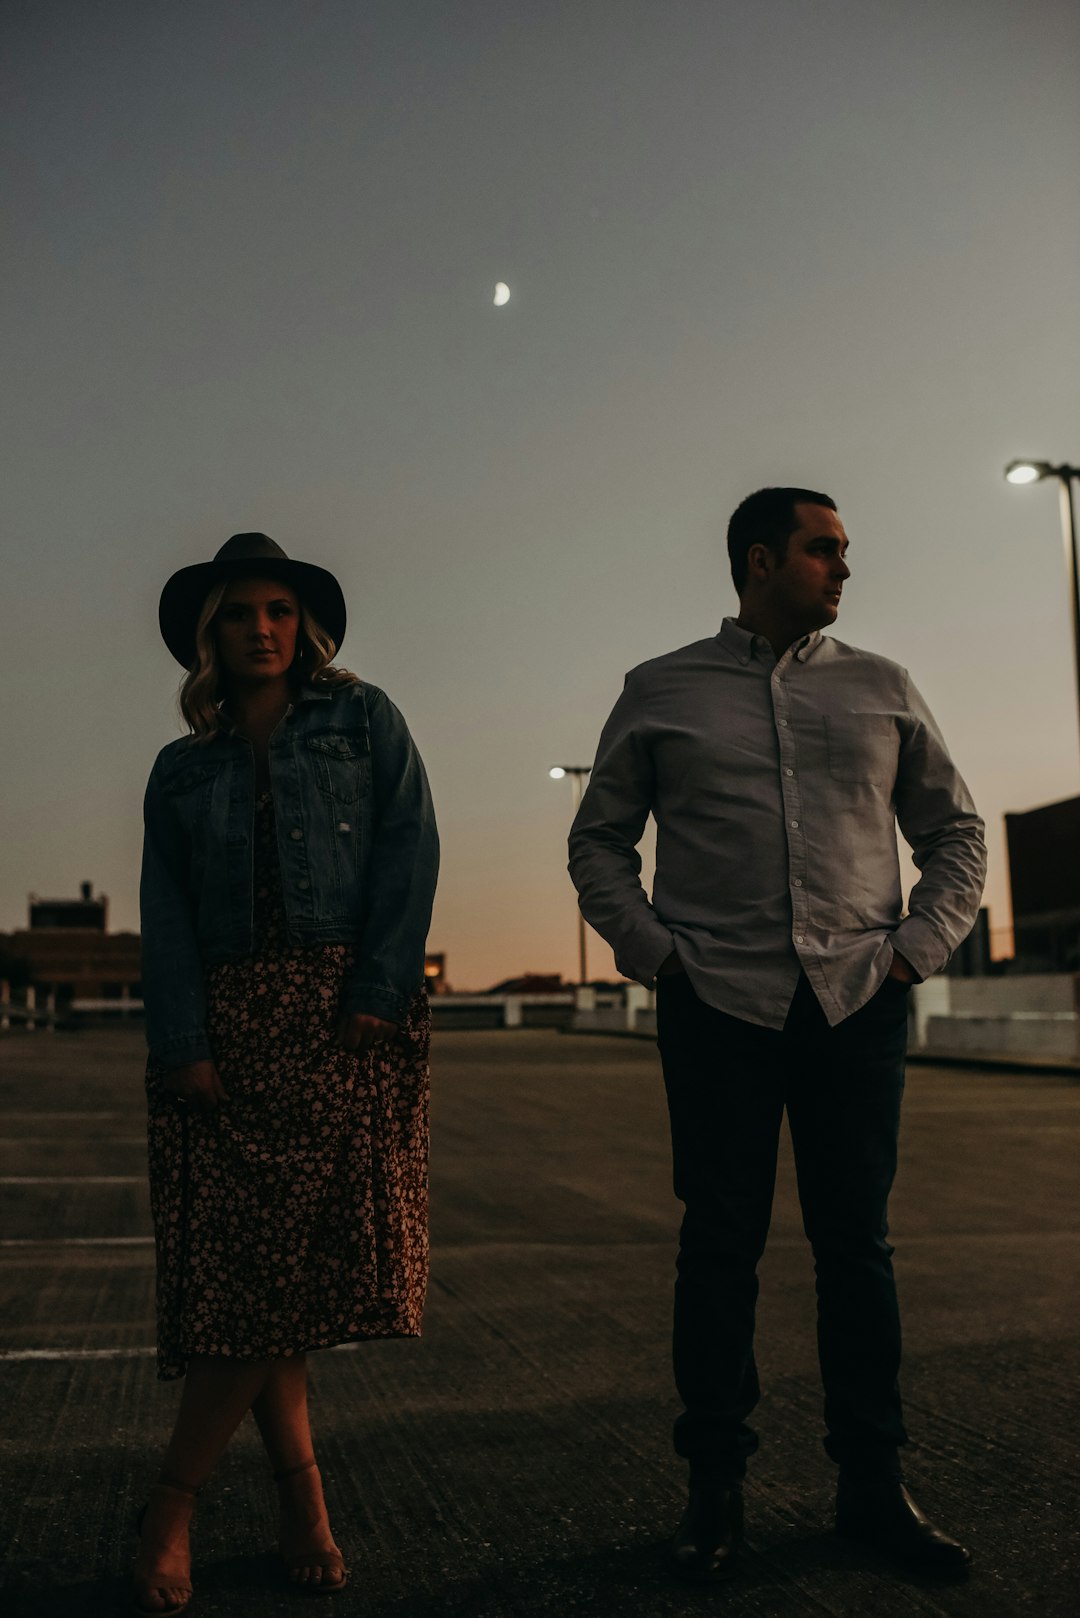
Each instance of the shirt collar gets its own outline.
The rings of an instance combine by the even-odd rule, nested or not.
[[[755,643],[759,638],[740,626],[734,617],[727,616],[723,619],[718,638],[726,650],[743,666],[748,664],[755,652]]]
[[[797,645],[794,655],[800,662],[805,662],[809,659],[822,643],[823,637],[819,630],[815,630],[800,641]]]
[[[771,645],[766,639],[741,627],[734,617],[727,616],[723,620],[718,638],[722,644],[741,665],[746,666],[752,658],[766,657],[775,660]],[[795,644],[792,654],[799,662],[805,662],[815,651],[822,640],[821,631],[814,631]]]

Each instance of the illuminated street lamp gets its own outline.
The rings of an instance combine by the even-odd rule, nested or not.
[[[1077,552],[1077,526],[1072,484],[1080,477],[1080,468],[1065,464],[1055,465],[1047,461],[1023,459],[1011,461],[1005,468],[1005,479],[1013,485],[1025,485],[1051,478],[1058,479],[1063,540],[1069,581],[1078,711],[1080,717],[1080,563]]]
[[[1014,485],[1023,486],[1041,480],[1054,471],[1050,463],[1030,460],[1014,460],[1005,467],[1005,480]]]
[[[575,766],[554,766],[549,769],[549,777],[554,780],[571,779],[574,793],[574,811],[575,817],[582,798],[584,780],[591,772],[591,767]],[[578,907],[577,914],[579,970],[579,984],[584,985],[587,981],[586,954],[586,926],[584,917]]]

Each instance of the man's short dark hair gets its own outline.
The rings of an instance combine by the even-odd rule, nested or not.
[[[755,544],[765,544],[781,563],[786,556],[788,539],[799,525],[794,507],[801,503],[817,505],[836,511],[835,501],[826,494],[802,488],[788,487],[767,487],[757,491],[742,501],[731,517],[727,533],[727,545],[733,581],[740,596],[747,582],[749,549]]]

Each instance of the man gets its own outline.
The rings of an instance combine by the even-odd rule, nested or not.
[[[728,548],[740,609],[716,635],[633,669],[601,737],[594,770],[570,836],[570,869],[586,919],[612,944],[620,971],[657,989],[658,1039],[671,1118],[675,1193],[685,1205],[675,1288],[674,1368],[684,1410],[675,1424],[675,1450],[689,1462],[689,1506],[672,1542],[673,1569],[684,1577],[718,1581],[734,1572],[742,1528],[742,1479],[758,1440],[747,1420],[760,1396],[753,1351],[756,1270],[769,1225],[780,1123],[787,1107],[804,1221],[815,1259],[827,1453],[838,1465],[837,1528],[924,1571],[960,1573],[971,1559],[966,1549],[927,1521],[902,1484],[897,1452],[906,1441],[898,1384],[901,1334],[887,1233],[887,1200],[895,1169],[910,985],[941,969],[974,923],[986,869],[982,823],[925,704],[902,667],[819,633],[835,621],[849,572],[847,535],[830,496],[801,488],[768,488],[748,497],[730,519]],[[650,811],[658,824],[656,875],[651,903],[640,883],[637,847]],[[903,912],[895,830],[897,822],[922,873]]]

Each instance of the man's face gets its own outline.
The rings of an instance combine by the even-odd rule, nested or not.
[[[801,634],[832,624],[836,620],[843,583],[850,577],[850,569],[845,559],[849,543],[838,514],[826,507],[799,502],[794,508],[798,526],[789,537],[785,559],[774,565],[770,577],[772,600]]]

